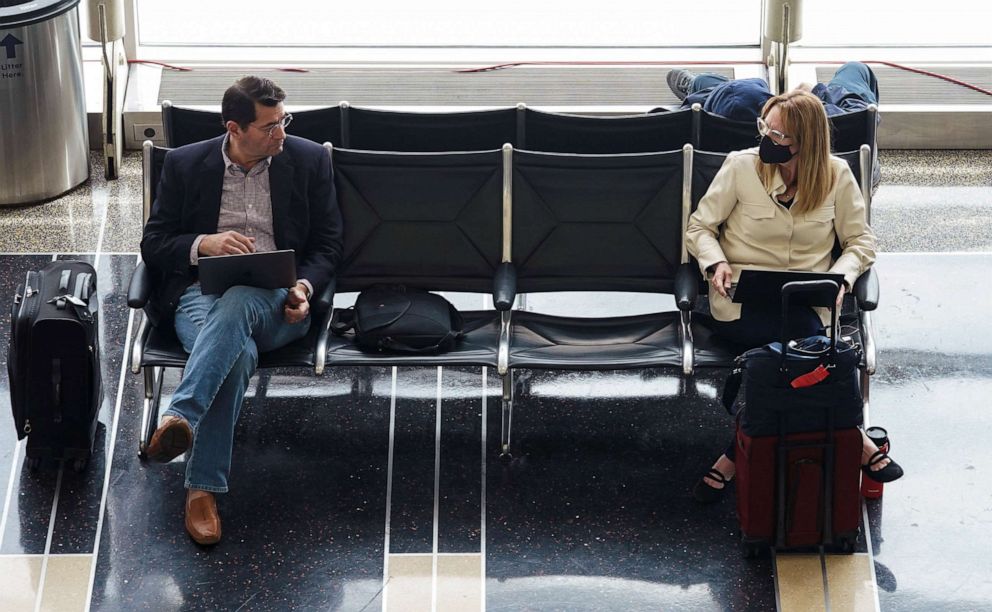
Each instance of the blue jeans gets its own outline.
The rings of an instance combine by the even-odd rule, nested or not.
[[[740,79],[732,80],[725,76],[712,73],[702,73],[695,76],[688,89],[688,95],[681,105],[686,109],[698,102],[708,112],[739,121],[753,121],[758,117],[764,104],[772,95],[766,82],[761,78]],[[859,62],[848,62],[838,69],[829,83],[815,85],[811,92],[821,99],[829,116],[861,110],[869,104],[878,104],[879,94],[876,77],[868,66]]]
[[[817,93],[819,87],[815,87],[813,93],[819,96],[828,108],[828,114],[832,114],[828,105],[833,104],[843,111],[853,111],[860,110],[870,104],[879,104],[879,94],[877,80],[872,70],[865,64],[858,62],[848,62],[840,67],[835,73],[833,79],[825,86],[826,92]],[[844,102],[853,102],[854,106],[850,107]]]
[[[240,286],[231,287],[222,296],[201,294],[199,283],[194,283],[181,296],[175,315],[176,333],[189,355],[183,378],[174,393],[165,414],[184,417],[194,431],[193,445],[187,463],[185,487],[220,493],[227,492],[232,453],[234,429],[250,378],[256,367],[259,353],[276,349],[307,334],[310,323],[309,317],[294,325],[284,321],[283,307],[288,293],[286,289],[271,290]]]

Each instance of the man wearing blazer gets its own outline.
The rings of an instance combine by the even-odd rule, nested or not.
[[[227,492],[234,428],[248,382],[256,366],[259,353],[281,347],[307,334],[310,325],[309,298],[330,283],[341,254],[342,236],[341,221],[334,190],[329,156],[321,145],[285,134],[292,116],[283,109],[284,92],[270,80],[251,76],[240,79],[223,94],[222,117],[227,131],[224,136],[174,149],[166,156],[156,197],[141,243],[141,255],[154,276],[156,291],[148,314],[160,325],[172,324],[189,357],[185,373],[146,452],[153,460],[167,462],[188,451],[186,478],[186,530],[201,545],[220,541],[221,527],[214,494]],[[202,295],[197,278],[199,257],[269,251],[279,249],[295,250],[298,283],[292,288],[273,290],[235,285],[221,295]]]

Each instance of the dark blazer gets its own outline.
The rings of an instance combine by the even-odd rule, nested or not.
[[[189,264],[190,249],[197,235],[216,233],[219,215],[225,167],[221,149],[223,141],[221,137],[177,148],[167,154],[150,216],[145,226],[141,246],[142,258],[152,273],[155,290],[147,312],[155,322],[171,318],[181,294],[197,279],[198,268]],[[272,158],[269,170],[274,240],[277,248],[295,250],[298,278],[306,278],[313,286],[314,293],[319,294],[333,278],[342,250],[342,223],[334,189],[329,155],[322,146],[301,138],[287,135],[282,152]]]

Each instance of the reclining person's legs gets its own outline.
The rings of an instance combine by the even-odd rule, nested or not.
[[[877,80],[873,72],[867,65],[860,62],[847,62],[836,71],[832,80],[828,83],[827,87],[841,87],[858,96],[868,104],[878,104],[879,94]]]

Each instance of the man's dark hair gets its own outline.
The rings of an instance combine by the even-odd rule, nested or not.
[[[284,100],[286,96],[284,91],[272,81],[264,77],[246,76],[238,80],[224,92],[221,111],[224,124],[228,121],[235,121],[243,130],[256,119],[255,108],[256,102],[268,107],[273,107]]]

